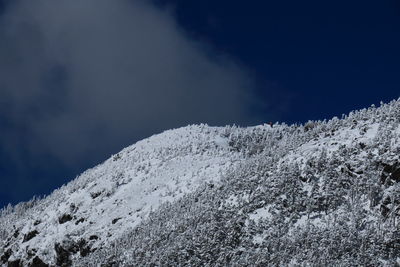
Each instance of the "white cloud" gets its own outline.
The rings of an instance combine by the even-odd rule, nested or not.
[[[144,1],[112,0],[37,0],[33,1],[21,0],[10,4],[0,21],[0,120],[6,121],[8,134],[0,135],[2,147],[12,139],[16,146],[22,145],[32,161],[39,155],[48,155],[72,166],[89,158],[97,160],[137,140],[164,129],[202,122],[218,125],[248,122],[252,120],[251,110],[256,102],[253,92],[254,86],[249,74],[225,55],[221,55],[207,47],[188,38],[169,13],[159,9]]]

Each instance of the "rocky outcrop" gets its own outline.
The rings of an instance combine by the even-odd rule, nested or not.
[[[12,253],[11,249],[7,249],[9,250],[6,250],[2,256],[0,258],[1,263],[6,263],[12,254]]]
[[[37,256],[32,260],[32,261],[30,265],[28,266],[31,267],[49,267],[49,265],[45,263]]]
[[[397,163],[397,162],[393,164],[389,164],[383,163],[382,165],[384,166],[383,169],[380,180],[382,184],[391,185],[395,183],[400,182],[400,163]]]
[[[390,187],[395,184],[400,182],[400,163],[396,162],[391,164],[383,163],[382,162],[383,168],[380,178],[380,183],[386,187],[386,188]],[[382,216],[387,217],[392,213],[399,213],[400,209],[400,200],[394,196],[386,196],[382,201],[380,207],[380,211]]]
[[[62,246],[61,244],[57,243],[55,244],[56,258],[56,265],[62,267],[67,267],[72,266],[72,262],[70,258],[71,253]]]
[[[67,222],[72,220],[74,218],[69,214],[64,214],[60,217],[59,218],[59,223],[62,224],[66,223]]]
[[[24,235],[23,242],[26,242],[32,239],[38,235],[40,233],[36,230],[34,230]]]
[[[7,267],[21,267],[23,266],[20,259],[15,259],[17,260],[10,261],[8,262]]]

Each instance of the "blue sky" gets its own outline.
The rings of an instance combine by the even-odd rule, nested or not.
[[[395,1],[251,1],[245,4],[240,1],[206,1],[162,0],[157,2],[162,5],[173,5],[179,22],[193,37],[208,42],[219,50],[231,55],[253,70],[260,83],[259,92],[263,97],[269,98],[269,86],[275,86],[281,89],[284,95],[289,95],[289,102],[281,114],[281,119],[290,122],[305,121],[309,119],[322,119],[348,112],[353,109],[365,107],[380,100],[387,101],[400,96],[400,80],[398,76],[400,72],[400,3]]]
[[[400,5],[398,1],[259,1],[245,2],[241,1],[133,0],[108,1],[104,0],[72,1],[3,1],[0,7],[0,206],[30,199],[34,195],[47,194],[83,171],[138,140],[167,129],[202,122],[214,125],[238,124],[243,126],[275,121],[291,123],[328,118],[384,101],[388,101],[400,97]]]

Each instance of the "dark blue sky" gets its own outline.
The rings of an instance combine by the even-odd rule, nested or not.
[[[268,87],[272,85],[282,89],[283,94],[290,95],[290,102],[280,120],[291,122],[303,122],[309,119],[322,119],[347,113],[351,110],[365,107],[380,101],[387,101],[400,97],[400,1],[252,1],[248,2],[236,1],[211,1],[159,0],[159,4],[164,5],[173,4],[180,24],[194,37],[209,42],[220,50],[233,55],[255,72],[260,84],[260,95],[266,98],[270,97]]]
[[[179,31],[189,40],[201,45],[211,59],[228,58],[245,71],[251,78],[256,99],[264,103],[249,109],[251,116],[233,113],[234,101],[221,110],[232,115],[212,116],[220,111],[207,113],[199,107],[189,107],[179,104],[188,117],[174,116],[174,110],[167,109],[177,103],[172,103],[145,119],[151,122],[151,127],[136,118],[137,129],[123,129],[130,117],[129,112],[141,113],[140,108],[128,112],[127,118],[123,120],[116,116],[96,124],[93,114],[67,130],[54,123],[43,123],[42,115],[69,110],[59,101],[70,94],[66,88],[72,88],[74,79],[68,80],[75,69],[60,60],[52,63],[40,80],[46,79],[46,87],[57,88],[58,92],[47,95],[29,109],[9,114],[9,110],[18,104],[24,105],[25,98],[14,97],[20,102],[8,102],[4,96],[11,95],[7,89],[18,90],[17,82],[2,83],[2,77],[15,75],[23,81],[31,79],[28,67],[19,63],[19,59],[31,54],[47,53],[38,40],[43,37],[35,27],[23,27],[23,31],[12,32],[7,23],[0,24],[3,36],[12,36],[4,46],[0,46],[0,59],[19,71],[9,71],[4,64],[0,66],[0,93],[4,90],[8,94],[0,94],[0,143],[0,206],[29,199],[36,194],[47,194],[81,172],[140,139],[169,128],[181,126],[191,123],[206,122],[216,126],[231,123],[248,125],[276,120],[290,123],[329,118],[336,116],[383,101],[387,102],[400,96],[400,1],[231,1],[152,0],[156,5],[169,11],[180,27]],[[205,98],[222,85],[232,86],[235,82],[232,77],[208,83],[198,80],[211,90],[204,92]],[[64,148],[59,154],[54,152],[57,141],[44,145],[43,140],[53,139],[58,136],[55,140],[69,140],[64,143],[74,150],[86,150],[71,160],[76,154]],[[174,58],[175,50],[158,52],[161,48],[154,48],[146,57],[154,57],[154,62],[162,62],[167,57]],[[228,68],[210,67],[209,73],[236,73]],[[194,93],[184,94],[177,92],[179,98],[197,99],[203,97]],[[96,114],[102,111],[96,108],[104,106],[101,100],[88,98],[92,102],[98,102],[99,106],[92,106]],[[78,109],[59,118],[77,121],[71,114],[82,112]],[[81,143],[72,143],[83,132],[88,137]],[[4,17],[8,10],[0,0],[0,16]],[[175,121],[168,121],[159,114],[164,112],[171,117],[180,117]],[[164,30],[154,33],[163,43]],[[117,125],[110,128],[114,136],[102,128],[111,124]],[[123,78],[119,77],[117,86],[125,89]],[[111,40],[113,32],[104,30],[104,36]],[[32,65],[45,66],[50,63],[37,62],[32,59]],[[31,122],[42,122],[39,131]],[[180,78],[173,85],[187,84]],[[93,123],[93,127],[85,129],[82,125]],[[97,24],[96,29],[102,32],[104,26]],[[84,147],[80,144],[93,142],[92,146]],[[159,19],[150,11],[148,17]],[[28,48],[22,47],[24,43],[33,44]],[[198,58],[188,52],[187,58]],[[214,102],[207,102],[209,107],[216,106]],[[45,24],[53,24],[50,16]],[[80,40],[83,35],[77,35],[74,40]],[[31,138],[41,133],[41,139]],[[164,46],[176,43],[169,40]],[[192,76],[197,69],[187,73]],[[146,28],[140,28],[140,32],[146,32]],[[14,45],[22,48],[13,50]],[[131,15],[138,17],[140,12]],[[71,47],[75,43],[66,43]],[[151,63],[149,69],[155,69]],[[217,93],[213,98],[219,99]],[[112,110],[121,108],[113,106]]]

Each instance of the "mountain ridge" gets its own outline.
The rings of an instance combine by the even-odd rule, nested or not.
[[[53,192],[49,197],[26,204],[28,217],[36,216],[36,219],[28,219],[28,225],[15,225],[16,231],[20,232],[14,241],[18,241],[19,250],[13,253],[8,260],[21,257],[26,257],[30,246],[39,247],[34,253],[48,261],[56,256],[54,252],[48,257],[41,252],[46,251],[52,251],[55,243],[62,243],[66,233],[79,236],[83,225],[89,223],[91,231],[85,233],[88,239],[92,238],[91,244],[105,238],[98,233],[107,226],[112,231],[117,231],[116,225],[126,216],[134,217],[130,227],[133,227],[153,209],[164,201],[171,201],[182,196],[186,191],[190,191],[201,179],[208,180],[216,179],[220,168],[227,168],[236,161],[235,157],[231,152],[227,153],[225,139],[214,134],[217,130],[204,125],[187,127],[171,131],[167,131],[160,135],[153,136],[123,150],[101,164],[84,172],[74,180]],[[105,214],[110,217],[107,223],[96,222],[96,217],[92,218],[91,214],[98,216]],[[29,213],[34,206],[39,210],[35,214]],[[221,161],[218,156],[225,157],[229,156],[230,160]],[[40,236],[46,226],[46,237]],[[213,149],[212,157],[207,154],[209,149]],[[40,219],[37,213],[41,213],[46,219]],[[3,232],[6,227],[3,221],[1,221]],[[3,214],[9,213],[13,214],[4,209]],[[19,214],[17,205],[15,213]],[[52,205],[53,200],[58,206]],[[3,216],[7,221],[7,215]],[[129,206],[126,211],[125,206]],[[33,243],[36,239],[37,244]]]
[[[344,266],[368,264],[382,266],[393,266],[400,264],[400,239],[398,219],[400,209],[400,100],[395,100],[378,108],[374,107],[352,112],[341,119],[335,118],[328,121],[311,121],[303,125],[274,124],[244,128],[230,127],[189,126],[151,137],[123,150],[95,168],[89,170],[45,199],[3,210],[0,219],[0,255],[4,265],[21,264],[35,266],[35,262],[56,266],[197,266],[201,265],[264,266],[269,265],[310,266],[329,265]],[[57,206],[52,206],[47,213],[40,209],[56,199]],[[37,219],[38,214],[47,215],[47,219]]]

